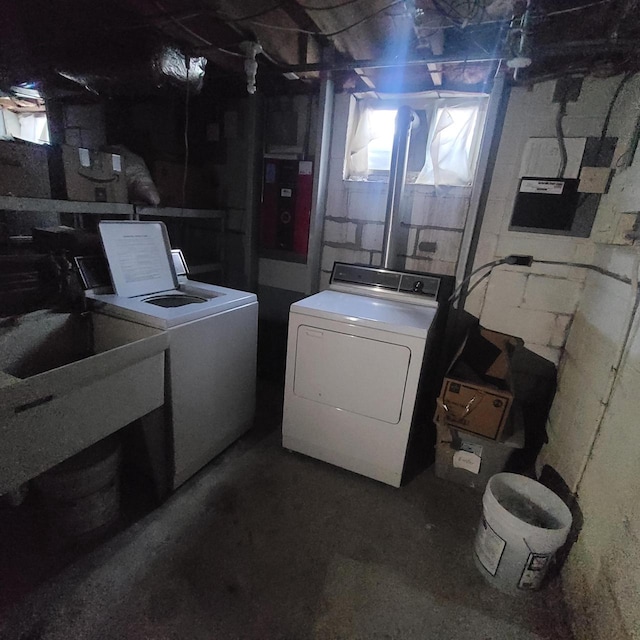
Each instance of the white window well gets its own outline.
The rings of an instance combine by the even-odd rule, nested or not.
[[[345,179],[370,181],[384,179],[388,176],[395,128],[395,118],[398,106],[407,105],[414,109],[420,121],[419,125],[412,133],[408,166],[407,181],[417,184],[467,186],[472,184],[485,118],[488,96],[483,94],[454,94],[448,95],[427,93],[379,98],[360,97],[352,106],[348,128],[345,164]]]

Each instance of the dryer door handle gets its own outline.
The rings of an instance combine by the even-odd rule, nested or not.
[[[324,336],[324,332],[320,330],[310,329],[305,329],[305,334],[310,337],[318,338],[322,338]]]

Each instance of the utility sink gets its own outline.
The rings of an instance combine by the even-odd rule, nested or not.
[[[164,404],[164,382],[165,352],[169,345],[166,332],[130,322],[98,314],[82,316],[39,310],[15,320],[4,319],[0,325],[0,496]]]

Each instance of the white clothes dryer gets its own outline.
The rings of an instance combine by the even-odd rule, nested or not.
[[[85,292],[94,311],[128,320],[129,331],[135,332],[136,323],[168,331],[169,336],[167,400],[170,411],[173,456],[172,485],[175,489],[231,444],[252,425],[255,409],[255,394],[258,304],[255,294],[188,280],[185,273],[176,272],[164,224],[160,222],[107,222],[99,225],[115,293],[105,293],[99,289]]]
[[[329,289],[291,305],[289,320],[283,423],[283,447],[296,451],[397,487],[401,484],[418,391],[425,368],[430,367],[429,352],[435,333],[440,278],[361,266],[335,263]]]

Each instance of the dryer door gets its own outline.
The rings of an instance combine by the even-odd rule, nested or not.
[[[408,347],[378,340],[302,325],[298,327],[293,391],[296,396],[392,424],[400,423],[403,400],[412,352]]]

